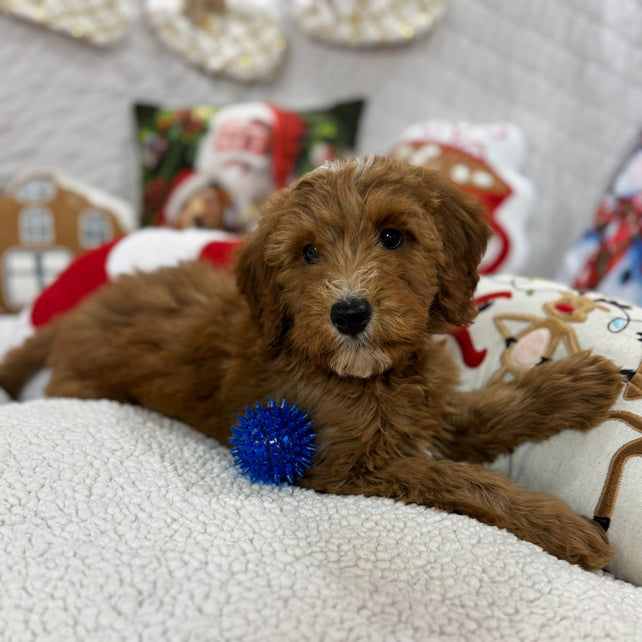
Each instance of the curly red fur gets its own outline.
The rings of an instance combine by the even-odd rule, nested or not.
[[[49,395],[112,399],[138,404],[184,421],[225,444],[237,415],[248,404],[274,397],[295,402],[312,416],[318,435],[316,460],[299,485],[325,492],[382,496],[465,514],[510,531],[561,558],[592,569],[605,565],[614,555],[601,528],[557,499],[513,485],[505,476],[479,465],[529,439],[543,439],[567,427],[585,430],[603,421],[621,386],[617,367],[606,359],[584,353],[563,361],[546,363],[511,383],[493,383],[482,391],[457,393],[457,370],[436,334],[451,325],[470,324],[476,313],[472,298],[478,278],[476,270],[490,233],[477,204],[437,174],[393,160],[369,158],[316,170],[273,196],[264,207],[258,229],[242,247],[235,278],[201,263],[189,263],[147,274],[123,276],[13,352],[0,367],[0,384],[13,394],[42,360],[53,369]],[[365,328],[356,335],[345,335],[332,323],[331,308],[337,301],[354,296],[368,301],[372,314]],[[403,242],[393,250],[383,246],[381,232],[392,229],[401,233]],[[305,246],[315,247],[314,261],[305,261]]]

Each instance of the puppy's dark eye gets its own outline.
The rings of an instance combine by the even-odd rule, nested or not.
[[[384,247],[388,249],[393,250],[397,249],[403,244],[404,238],[403,234],[398,230],[391,228],[386,228],[381,232],[380,237],[380,241]]]
[[[317,262],[319,255],[316,247],[312,244],[307,244],[303,249],[303,257],[305,261],[309,264],[313,264]]]

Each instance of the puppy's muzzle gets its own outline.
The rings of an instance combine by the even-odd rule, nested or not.
[[[372,310],[369,303],[366,299],[354,297],[337,301],[331,308],[330,316],[333,324],[340,333],[349,336],[356,336],[365,330],[372,316]]]

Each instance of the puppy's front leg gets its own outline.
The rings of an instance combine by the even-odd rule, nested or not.
[[[574,513],[567,504],[550,495],[532,492],[514,484],[501,473],[473,464],[443,460],[437,461],[417,456],[398,459],[388,464],[378,471],[361,476],[338,487],[322,489],[343,494],[360,494],[368,496],[382,496],[406,502],[431,506],[450,512],[465,514],[487,524],[506,529],[522,539],[536,544],[554,556],[589,569],[603,568],[613,558],[614,554],[601,527],[587,518]]]
[[[435,436],[435,444],[446,458],[476,462],[492,461],[500,454],[509,453],[522,443],[529,440],[538,441],[548,438],[564,429],[588,430],[606,420],[612,405],[621,392],[623,380],[616,365],[606,358],[586,352],[581,352],[566,358],[545,363],[529,370],[514,381],[490,384],[482,389],[451,395],[447,412],[443,416],[443,432]]]

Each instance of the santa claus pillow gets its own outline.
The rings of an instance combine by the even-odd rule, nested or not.
[[[164,109],[154,106],[137,105],[136,112],[141,157],[143,186],[142,225],[168,226],[177,228],[198,227],[243,233],[253,229],[258,216],[257,207],[274,191],[286,186],[299,176],[328,160],[350,155],[355,142],[363,101],[358,100],[315,111],[291,111],[266,102],[237,103],[222,107],[203,106],[181,109]]]
[[[519,273],[525,267],[529,249],[526,227],[533,207],[535,191],[532,183],[519,172],[527,152],[523,133],[513,124],[484,124],[454,123],[443,121],[429,121],[413,125],[401,134],[389,152],[390,156],[442,172],[462,189],[477,196],[488,212],[490,224],[494,232],[479,270],[482,275],[502,272]]]

